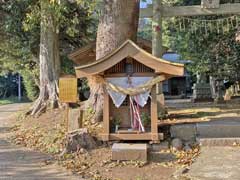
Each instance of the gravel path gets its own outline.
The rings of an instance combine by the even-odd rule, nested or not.
[[[187,178],[188,177],[193,180],[239,180],[240,178],[240,147],[229,147],[225,146],[225,147],[221,146],[223,147],[204,147],[201,149],[201,153],[199,157],[196,161],[190,168],[190,170],[187,174]]]
[[[10,134],[9,132],[10,128],[14,125],[14,115],[28,106],[28,104],[11,104],[5,105],[0,106],[0,180],[61,180],[78,180],[82,179],[73,175],[67,170],[56,165],[57,164],[46,165],[45,161],[50,159],[51,157],[45,154],[30,150],[30,149],[14,145],[8,142],[7,140]]]

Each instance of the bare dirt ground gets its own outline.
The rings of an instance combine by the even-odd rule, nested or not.
[[[9,133],[15,122],[14,116],[16,112],[21,111],[28,104],[10,104],[8,105],[4,105],[0,106],[0,179],[9,180],[7,179],[26,180],[45,180],[52,179],[50,180],[66,179],[73,180],[77,179],[79,180],[80,178],[72,175],[70,172],[54,164],[48,165],[44,162],[52,158],[48,155],[22,147],[13,145],[14,144],[9,143],[8,139],[11,133]]]

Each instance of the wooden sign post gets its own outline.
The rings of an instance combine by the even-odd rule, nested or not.
[[[59,81],[59,98],[62,103],[66,103],[67,104],[67,108],[66,117],[67,115],[66,122],[67,131],[68,133],[69,117],[69,103],[76,103],[78,99],[77,86],[77,78],[73,77],[61,77]]]

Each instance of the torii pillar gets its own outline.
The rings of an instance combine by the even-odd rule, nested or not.
[[[152,54],[157,57],[160,58],[162,58],[163,54],[162,33],[162,11],[161,13],[162,0],[153,0],[153,8],[152,27]],[[157,96],[158,112],[158,113],[161,112],[165,111],[163,105],[164,107],[164,97],[162,87],[162,83],[160,83],[155,87],[157,87],[157,91],[156,92]]]

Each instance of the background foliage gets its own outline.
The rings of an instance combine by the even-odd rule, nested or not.
[[[38,96],[39,58],[40,12],[40,7],[39,0],[20,0],[12,1],[10,0],[0,1],[0,74],[1,78],[0,82],[0,86],[6,89],[5,78],[11,78],[12,75],[18,73],[22,74],[25,92],[29,99],[33,100]],[[164,20],[163,24],[164,34],[164,45],[181,54],[184,59],[192,60],[192,64],[187,68],[194,73],[199,72],[206,73],[219,79],[223,79],[233,81],[239,80],[239,57],[240,47],[239,43],[235,41],[235,35],[236,29],[217,34],[216,29],[206,34],[199,30],[197,34],[193,33],[188,30],[184,31],[179,30],[180,18],[169,18]],[[98,18],[98,12],[101,7],[101,0],[50,0],[51,9],[57,18],[59,23],[60,45],[61,62],[63,74],[74,74],[73,64],[66,56],[75,49],[84,45],[90,41],[94,41],[96,33]],[[141,21],[138,35],[146,39],[151,40],[151,20],[146,18],[141,26]],[[163,0],[164,4],[175,5],[193,5],[200,4],[201,0]],[[197,19],[216,19],[228,16],[202,16],[200,17],[189,17]],[[81,92],[87,90],[86,81],[82,81],[83,88],[81,88]],[[190,28],[191,24],[185,22],[186,29]],[[221,3],[229,3],[229,0],[221,0]]]
[[[238,28],[231,28],[230,31],[224,31],[224,33],[221,29],[219,34],[217,27],[213,25],[212,29],[205,33],[205,27],[196,27],[198,28],[196,33],[191,32],[192,22],[184,21],[185,30],[180,30],[179,25],[180,23],[184,23],[182,19],[178,17],[172,18],[165,18],[163,22],[163,44],[168,47],[172,50],[182,55],[183,59],[191,60],[193,62],[187,67],[193,74],[200,73],[204,73],[212,76],[218,79],[224,79],[230,81],[237,81],[240,77],[238,69],[239,69],[239,58],[240,46],[239,42],[235,42],[235,34]],[[163,0],[164,5],[165,4],[177,6],[182,5],[197,5],[201,4],[201,0]],[[145,19],[145,26],[142,26],[139,32],[139,36],[151,40],[151,19]],[[200,16],[190,17],[188,18],[199,20],[217,20],[215,19],[230,17],[227,15],[222,16]],[[234,2],[234,0],[231,1],[227,0],[221,0],[221,3],[227,3]]]
[[[39,70],[39,52],[40,30],[40,0],[20,0],[12,1],[8,0],[6,1],[0,1],[0,41],[0,74],[5,75],[10,72],[14,74],[18,72],[22,75],[24,81],[23,81],[26,92],[29,99],[34,100],[37,96],[38,92]],[[60,46],[60,51],[62,66],[62,70],[63,74],[74,73],[73,68],[73,64],[67,57],[68,54],[75,49],[84,45],[95,38],[97,21],[95,7],[97,3],[93,0],[62,0],[60,1],[50,0],[50,7],[57,19],[59,24]]]

